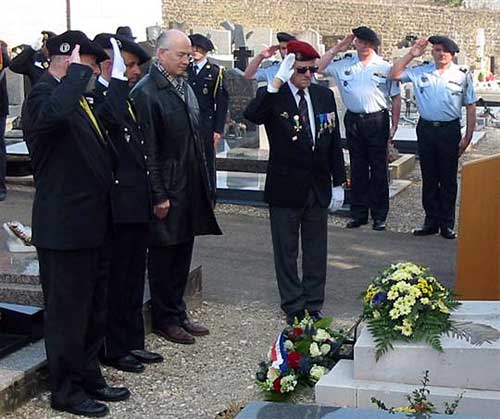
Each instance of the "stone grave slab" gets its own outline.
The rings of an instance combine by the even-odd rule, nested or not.
[[[491,417],[500,417],[500,339],[475,345],[461,339],[443,335],[441,341],[445,352],[441,353],[422,343],[413,343],[393,342],[394,349],[385,354],[379,361],[375,361],[375,346],[373,337],[365,327],[361,332],[354,349],[354,361],[343,361],[336,365],[329,374],[321,379],[316,386],[316,400],[321,404],[339,404],[351,407],[371,407],[370,397],[374,396],[396,406],[403,405],[405,395],[420,386],[425,370],[429,370],[431,397],[439,405],[453,401],[459,393],[464,393],[463,399],[460,403],[458,413],[475,414]],[[451,317],[458,322],[469,322],[469,327],[474,327],[478,336],[482,334],[482,324],[500,331],[500,301],[464,301],[462,305]]]
[[[272,29],[266,28],[253,28],[247,32],[247,48],[254,51],[255,56],[256,55],[267,46],[275,45],[277,41],[274,37]]]
[[[377,411],[360,409],[329,407],[313,405],[278,403],[255,401],[248,404],[236,417],[236,419],[371,419],[400,418],[406,418],[406,414],[391,414],[378,410]],[[478,417],[455,415],[454,418],[459,419],[481,419]],[[443,415],[433,415],[432,417],[436,419],[442,419],[450,417]]]

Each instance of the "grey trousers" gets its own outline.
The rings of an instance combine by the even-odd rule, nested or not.
[[[324,300],[326,276],[327,256],[327,221],[328,215],[327,208],[321,208],[316,201],[315,194],[311,191],[305,208],[288,208],[270,207],[270,218],[276,276],[281,300],[281,307],[290,322],[296,316],[301,316],[305,309],[310,313],[319,312],[322,308]],[[302,281],[299,277],[297,263],[299,246],[299,235],[301,240],[302,256]]]

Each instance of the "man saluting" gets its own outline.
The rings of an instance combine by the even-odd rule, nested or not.
[[[24,137],[27,143],[32,163],[36,189],[32,216],[33,242],[37,249],[45,308],[45,340],[50,377],[51,405],[54,409],[87,416],[104,416],[108,411],[107,406],[93,400],[116,401],[128,399],[130,392],[125,388],[114,388],[107,386],[96,359],[104,338],[105,298],[106,281],[102,274],[101,264],[109,250],[110,211],[109,198],[113,177],[106,134],[84,96],[91,78],[99,73],[98,63],[108,58],[103,49],[91,41],[81,31],[68,31],[47,41],[47,46],[51,60],[49,69],[34,87],[24,105],[22,114]]]
[[[319,55],[312,46],[305,42],[292,40],[288,44],[288,54],[282,63],[272,83],[259,89],[256,97],[249,105],[245,112],[245,117],[256,124],[264,124],[269,137],[270,151],[265,190],[265,201],[270,205],[270,217],[276,274],[281,300],[281,306],[290,324],[295,318],[301,318],[306,310],[315,318],[321,318],[326,278],[327,244],[327,210],[332,194],[332,184],[339,187],[345,180],[345,170],[340,138],[336,105],[333,93],[327,88],[311,83],[314,73],[318,71],[316,64]],[[303,274],[301,282],[297,272],[297,263],[299,234],[301,235],[303,258]]]

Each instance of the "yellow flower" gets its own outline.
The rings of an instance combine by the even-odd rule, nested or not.
[[[402,328],[401,333],[406,336],[409,337],[411,336],[413,331],[412,327],[408,325],[404,325]]]
[[[399,413],[416,413],[416,411],[414,408],[407,406],[409,407],[398,407],[393,409],[394,412]]]
[[[437,302],[437,306],[441,312],[445,314],[449,314],[450,313],[449,309],[446,305],[442,300],[440,300]]]
[[[397,319],[400,315],[400,313],[398,309],[396,308],[394,308],[390,310],[389,314],[391,319]]]
[[[394,289],[396,287],[392,287],[390,291],[388,292],[387,297],[388,300],[394,300],[398,298],[399,296],[398,290]]]
[[[430,302],[429,298],[425,297],[424,297],[420,299],[420,302],[424,305],[428,305]]]

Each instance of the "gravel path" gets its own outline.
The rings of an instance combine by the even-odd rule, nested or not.
[[[254,373],[258,362],[264,358],[274,337],[284,326],[284,320],[280,312],[258,304],[240,305],[223,305],[205,301],[200,308],[190,313],[192,318],[202,320],[211,330],[211,335],[203,338],[197,338],[197,344],[189,346],[175,345],[153,335],[147,336],[147,347],[164,355],[166,359],[165,363],[148,366],[146,372],[138,375],[120,372],[106,368],[105,374],[110,384],[128,386],[134,394],[129,401],[110,405],[111,411],[110,418],[136,418],[213,419],[217,413],[233,405],[243,405],[249,401],[262,398],[254,384]],[[420,171],[418,165],[409,177],[414,183],[391,201],[388,229],[407,232],[422,222],[423,216],[420,201],[421,192]],[[73,416],[54,412],[49,407],[48,392],[44,392],[5,418],[68,418]],[[461,162],[470,160],[500,152],[500,129],[488,129],[486,139],[468,150]],[[241,214],[257,217],[268,217],[267,209],[218,204],[217,212]],[[297,400],[304,402],[313,402],[312,390],[307,390],[297,396]],[[336,326],[349,327],[355,318],[336,319]],[[335,225],[344,225],[347,219],[331,216],[329,222]]]
[[[242,406],[251,400],[260,399],[261,395],[254,385],[254,376],[257,365],[266,355],[272,342],[285,325],[284,320],[278,311],[273,311],[256,304],[232,306],[204,302],[200,308],[190,313],[192,319],[201,319],[211,329],[211,335],[198,339],[196,345],[175,345],[151,333],[147,338],[147,347],[164,355],[166,362],[148,366],[143,374],[124,373],[110,368],[103,368],[109,384],[129,387],[133,394],[129,401],[109,404],[111,413],[108,417],[112,418],[213,419],[220,412],[233,405]],[[48,418],[72,418],[72,415],[60,413],[49,409],[49,392],[45,392],[31,400],[13,413],[4,417],[9,419]],[[313,402],[312,389],[307,389],[296,397],[302,402]],[[356,319],[342,319],[335,322],[338,327],[349,327]]]

